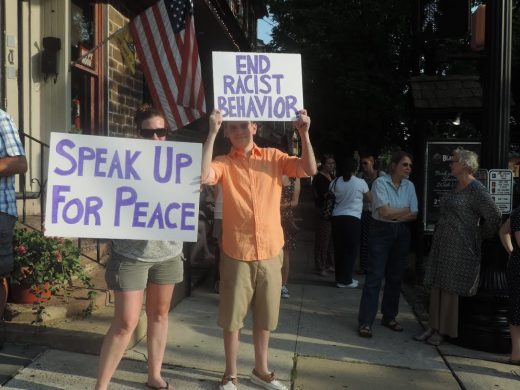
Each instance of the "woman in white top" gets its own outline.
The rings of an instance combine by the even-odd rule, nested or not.
[[[332,234],[334,245],[335,271],[336,286],[340,288],[355,288],[359,285],[357,280],[352,279],[353,268],[358,254],[360,239],[361,217],[364,200],[369,200],[369,191],[367,183],[362,179],[356,177],[357,161],[353,159],[347,159],[342,165],[340,171],[341,175],[331,183],[329,188],[335,193],[335,204],[332,216]]]

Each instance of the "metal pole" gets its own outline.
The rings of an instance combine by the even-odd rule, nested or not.
[[[486,44],[487,70],[484,80],[484,120],[483,143],[486,147],[482,154],[482,165],[486,168],[508,168],[508,162],[510,127],[509,125],[511,97],[511,62],[512,6],[512,0],[489,0],[486,6]]]
[[[80,61],[95,51],[102,46],[111,39],[120,34],[124,32],[128,28],[128,24],[127,24],[116,31],[107,37],[105,38],[91,49],[80,56],[75,60],[70,62],[70,66],[80,63]]]
[[[486,6],[486,67],[482,78],[484,83],[483,122],[482,143],[487,146],[482,148],[481,163],[484,168],[507,168],[509,149],[509,137],[511,61],[512,0],[488,0]],[[482,246],[482,260],[478,294],[473,297],[460,297],[459,337],[455,342],[466,347],[492,352],[505,353],[510,352],[511,344],[507,318],[508,304],[508,294],[505,270],[507,262],[507,256],[497,237],[484,242]]]

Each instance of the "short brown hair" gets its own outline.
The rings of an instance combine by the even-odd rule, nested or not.
[[[402,151],[398,151],[393,154],[391,159],[391,163],[397,165],[402,159],[407,157],[408,158],[412,161],[413,161],[413,156],[409,153]]]
[[[138,129],[141,127],[141,123],[145,120],[155,117],[160,117],[164,119],[166,119],[164,115],[160,110],[156,109],[149,104],[145,103],[138,108],[134,117],[134,122],[135,124]]]

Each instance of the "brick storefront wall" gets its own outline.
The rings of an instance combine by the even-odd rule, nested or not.
[[[136,65],[136,70],[133,76],[124,61],[119,48],[116,43],[112,40],[108,42],[109,50],[108,76],[109,80],[108,90],[109,96],[109,108],[108,117],[110,133],[112,136],[131,137],[135,135],[135,130],[133,119],[136,110],[141,104],[143,100],[143,74],[138,63]],[[125,25],[129,22],[129,18],[121,14],[118,10],[109,5],[109,34],[111,34]]]

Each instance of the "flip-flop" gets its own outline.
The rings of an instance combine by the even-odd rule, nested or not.
[[[386,327],[396,332],[401,332],[404,330],[403,328],[397,321],[393,320],[388,320],[390,321],[382,321],[381,324]]]
[[[145,385],[148,389],[153,390],[169,390],[170,388],[169,382],[165,381],[165,386],[160,387],[152,386],[147,383],[145,383]],[[175,390],[175,387],[172,388]]]

